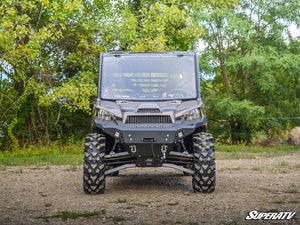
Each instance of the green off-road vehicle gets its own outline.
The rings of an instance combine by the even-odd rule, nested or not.
[[[213,192],[215,188],[215,158],[213,136],[207,132],[207,122],[202,98],[200,93],[200,89],[197,54],[191,52],[170,52],[166,53],[103,53],[100,57],[98,91],[93,116],[93,132],[86,137],[84,154],[83,179],[83,187],[85,192],[89,194],[105,193],[105,180],[108,175],[117,175],[121,169],[136,167],[169,167],[180,170],[187,174],[192,175],[192,184],[194,192]]]

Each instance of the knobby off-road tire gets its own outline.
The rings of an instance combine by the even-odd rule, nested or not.
[[[83,174],[83,188],[85,193],[90,194],[103,194],[105,190],[105,160],[104,158],[106,145],[105,147],[106,137],[102,134],[93,133],[86,136],[85,142],[84,157]]]
[[[201,133],[197,133],[193,135],[193,147],[194,169],[194,173],[192,183],[194,192],[208,193],[215,191],[216,173],[215,157],[213,137],[210,133],[202,132]]]

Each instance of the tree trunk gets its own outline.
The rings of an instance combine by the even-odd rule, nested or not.
[[[222,73],[224,80],[226,91],[226,93],[230,93],[229,85],[228,76],[228,75],[225,64],[223,60],[221,60],[221,67]]]
[[[17,81],[15,79],[14,83],[14,87],[17,92],[17,96],[19,97],[22,96],[25,90],[25,82],[23,80]]]
[[[231,144],[236,144],[235,135],[235,128],[234,119],[232,116],[229,121],[230,125],[230,132],[231,140]]]

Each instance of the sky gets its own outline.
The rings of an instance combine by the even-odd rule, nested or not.
[[[291,33],[291,34],[294,38],[298,36],[300,36],[300,31],[296,26],[295,24],[292,24],[289,29]]]

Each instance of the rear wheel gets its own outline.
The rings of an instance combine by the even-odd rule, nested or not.
[[[215,157],[213,137],[210,133],[203,132],[193,134],[193,147],[194,169],[194,173],[192,183],[194,192],[198,192],[209,193],[215,191],[216,174]]]
[[[85,142],[84,157],[83,174],[83,188],[85,193],[90,194],[100,194],[104,193],[105,187],[105,158],[104,160],[105,155],[105,151],[106,147],[105,148],[106,139],[104,135],[95,133],[87,135]]]

